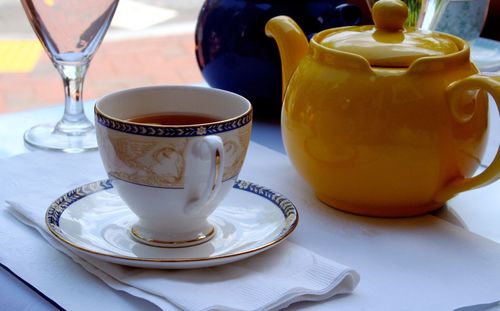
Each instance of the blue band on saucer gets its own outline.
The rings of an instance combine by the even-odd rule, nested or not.
[[[95,192],[108,189],[113,188],[111,180],[106,179],[79,187],[67,193],[51,204],[47,211],[46,218],[47,225],[54,230],[58,230],[60,218],[65,209],[75,202]],[[298,214],[296,209],[292,202],[282,195],[262,186],[257,185],[247,181],[241,180],[236,180],[233,188],[239,189],[245,191],[256,194],[265,198],[279,206],[285,217],[287,223],[292,224],[292,223],[296,224],[298,220]]]
[[[290,201],[280,194],[269,189],[246,181],[239,180],[235,182],[233,192],[248,198],[243,192],[258,196],[259,203],[236,209],[231,205],[221,207],[222,213],[218,215],[216,209],[212,219],[220,232],[214,239],[224,240],[224,243],[214,243],[215,250],[213,254],[207,256],[202,246],[201,252],[189,251],[180,256],[173,256],[161,251],[158,252],[156,247],[144,245],[140,248],[151,248],[144,251],[135,252],[131,246],[136,242],[129,235],[129,229],[135,218],[124,216],[124,210],[130,216],[131,213],[123,202],[117,204],[116,192],[112,196],[109,188],[113,188],[109,180],[101,180],[77,188],[61,196],[47,210],[45,220],[50,233],[55,238],[76,252],[84,254],[109,262],[133,267],[163,269],[186,269],[208,267],[224,264],[247,258],[273,247],[286,239],[294,230],[298,223],[298,212]],[[95,231],[95,215],[103,209],[93,204],[94,200],[100,198],[105,200],[110,199],[111,204],[104,208],[105,216],[118,212],[118,216],[126,221],[116,223],[115,213],[111,222],[106,221],[105,226],[110,224],[119,231],[123,239],[108,239],[101,235],[103,228]],[[83,219],[82,226],[74,226],[74,222],[86,214],[92,218]],[[86,231],[91,236],[82,240],[80,235],[85,228],[90,229]],[[241,244],[241,239],[248,235],[252,236],[247,243]],[[71,207],[87,209],[71,214]],[[98,246],[92,242],[99,239],[107,245]],[[268,228],[263,231],[259,229],[262,225],[267,226],[271,225],[273,229]],[[253,224],[248,223],[249,219],[253,219]],[[236,213],[236,217],[231,217],[232,213]],[[121,241],[126,244],[114,244]],[[220,219],[227,216],[229,220]],[[87,197],[91,201],[84,201]],[[258,233],[258,238],[253,237]],[[197,250],[195,245],[192,250]],[[70,214],[66,215],[69,210]]]
[[[113,188],[111,180],[107,179],[96,182],[84,185],[73,190],[67,193],[53,202],[47,211],[46,220],[48,225],[54,226],[58,227],[60,218],[65,209],[75,202],[88,195],[95,192],[103,190]]]
[[[283,196],[277,193],[272,190],[265,187],[261,186],[242,180],[237,180],[232,188],[236,188],[242,190],[259,195],[265,198],[279,206],[287,220],[291,216],[295,222],[297,215],[296,209],[292,202]]]

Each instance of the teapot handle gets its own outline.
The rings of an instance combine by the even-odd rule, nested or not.
[[[489,92],[494,99],[500,112],[500,76],[494,76],[490,77],[476,74],[459,81],[454,82],[449,85],[446,92],[447,98],[453,116],[458,122],[465,123],[473,116],[469,114],[465,115],[459,111],[459,98],[463,91],[478,89],[483,89]],[[464,191],[470,190],[484,186],[494,182],[500,178],[500,146],[497,150],[495,157],[491,164],[481,173],[471,178],[462,178],[454,180],[443,189],[438,192],[434,198],[436,202],[443,203],[457,194]]]

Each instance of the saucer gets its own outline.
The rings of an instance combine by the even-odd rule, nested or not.
[[[105,261],[123,265],[145,268],[170,269],[183,269],[207,267],[225,264],[247,258],[277,245],[289,236],[298,224],[298,213],[293,203],[283,196],[267,188],[245,181],[237,180],[233,188],[208,220],[214,225],[216,234],[211,240],[199,245],[181,248],[160,248],[139,243],[130,234],[130,226],[138,220],[117,194],[109,180],[102,180],[79,187],[58,198],[46,211],[46,223],[51,234],[74,252]]]

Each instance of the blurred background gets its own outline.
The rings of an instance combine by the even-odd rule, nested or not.
[[[126,88],[148,85],[169,84],[196,84],[203,83],[203,78],[198,67],[194,51],[194,34],[197,17],[204,1],[200,0],[121,0],[110,28],[103,43],[94,57],[86,78],[83,97],[88,100],[97,98],[107,93]],[[28,22],[19,0],[0,0],[0,113],[6,113],[53,105],[60,105],[63,100],[61,80],[57,72],[41,47]],[[482,33],[483,37],[500,40],[500,0],[491,0],[488,18]],[[349,2],[357,4],[366,9],[363,22],[370,23],[370,18],[364,0],[350,0]]]
[[[190,84],[202,82],[202,77],[196,62],[194,51],[194,31],[197,17],[204,0],[121,0],[116,12],[111,26],[101,46],[95,55],[86,77],[83,99],[94,99],[107,93],[125,88],[161,84]],[[60,105],[63,101],[63,94],[61,78],[40,45],[26,17],[19,0],[0,0],[0,113],[5,113],[52,105]]]

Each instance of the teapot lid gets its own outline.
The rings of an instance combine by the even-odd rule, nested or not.
[[[404,24],[408,16],[408,7],[402,0],[380,0],[373,5],[372,13],[375,26],[364,26],[350,27],[345,30],[331,33],[322,39],[320,44],[326,47],[341,51],[357,54],[367,59],[371,66],[382,67],[408,67],[417,59],[426,56],[443,56],[460,50],[450,37],[440,33],[420,30],[412,27],[404,28]]]

